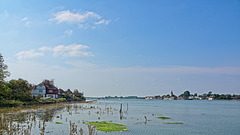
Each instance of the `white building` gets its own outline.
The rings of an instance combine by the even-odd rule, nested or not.
[[[40,95],[42,97],[46,97],[46,87],[42,84],[40,84],[36,86],[35,89],[32,90],[32,96],[35,96],[36,97]]]

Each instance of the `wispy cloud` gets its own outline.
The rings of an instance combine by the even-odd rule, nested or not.
[[[73,31],[71,30],[67,30],[64,32],[64,36],[65,35],[71,36],[73,33]]]
[[[97,22],[94,23],[97,25],[104,24],[108,25],[110,21],[108,20],[103,19]]]
[[[64,46],[65,45],[60,45],[53,48],[51,48],[52,53],[53,51],[53,56],[57,56],[70,57],[87,56],[92,56],[94,55],[90,52],[85,51],[85,49],[88,49],[89,47],[85,45],[73,44],[72,45]]]
[[[46,46],[36,49],[32,49],[27,51],[22,51],[16,54],[16,55],[18,58],[19,59],[27,59],[42,56],[44,56],[44,54],[49,52],[55,57],[59,56],[64,57],[75,57],[86,56],[84,57],[91,56],[95,56],[90,52],[89,52],[85,50],[90,48],[89,47],[85,45],[76,44],[72,44],[70,45],[65,46],[63,45],[59,45],[54,47],[50,47]]]
[[[22,51],[16,54],[16,55],[18,58],[19,59],[26,59],[33,58],[37,57],[42,56],[45,54],[41,52],[36,52],[36,50],[32,49],[27,51]]]
[[[31,23],[31,21],[29,21],[29,17],[25,17],[20,20],[25,23],[25,26],[29,26]]]
[[[22,18],[22,21],[26,21],[28,18],[29,17],[26,17]]]
[[[98,14],[94,12],[88,12],[90,11],[83,12],[79,12],[75,13],[68,10],[64,10],[66,11],[60,11],[54,14],[54,18],[49,19],[49,21],[55,21],[58,23],[56,24],[63,23],[73,24],[78,24],[79,28],[92,28],[97,26],[98,25],[104,25],[102,24],[108,25],[110,21],[105,19],[103,19],[103,17]]]

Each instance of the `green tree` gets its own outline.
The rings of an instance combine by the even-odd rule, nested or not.
[[[185,91],[183,94],[183,96],[188,97],[190,96],[190,92],[189,91]]]
[[[207,95],[208,97],[212,96],[212,91],[209,91]]]
[[[10,76],[10,72],[7,71],[8,67],[8,66],[4,64],[4,60],[2,55],[0,52],[0,81],[4,81],[5,78],[9,76]]]
[[[4,99],[8,99],[10,92],[10,90],[7,86],[5,81],[3,80],[7,77],[11,75],[10,74],[7,70],[8,68],[8,66],[4,64],[4,60],[2,55],[0,52],[0,100]]]
[[[7,86],[5,82],[4,81],[0,81],[0,100],[4,99],[8,99],[9,97],[9,95],[11,91]]]
[[[31,88],[31,84],[28,83],[28,81],[21,79],[17,79],[19,80],[13,80],[9,81],[8,86],[11,90],[10,97],[10,99],[14,100],[27,101],[31,101],[32,99],[31,93],[30,92]]]
[[[226,94],[226,98],[227,100],[231,100],[232,98],[230,94]]]

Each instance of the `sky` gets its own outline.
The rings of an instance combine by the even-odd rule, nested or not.
[[[240,94],[240,0],[203,0],[199,1],[185,0],[136,0],[77,0],[1,0],[0,3],[0,52],[3,56],[11,75],[7,80],[22,78],[33,84],[39,84],[45,79],[54,79],[57,87],[65,90],[69,88],[73,90],[76,89],[83,92],[85,96],[145,96],[169,94],[172,90],[177,96],[187,90],[193,93],[203,94],[212,91],[213,93],[228,94]]]

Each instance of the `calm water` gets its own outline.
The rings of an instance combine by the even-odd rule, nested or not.
[[[105,134],[139,135],[151,134],[156,135],[177,135],[181,134],[186,135],[215,135],[213,134],[224,135],[228,134],[235,135],[239,135],[240,131],[240,101],[202,101],[160,100],[128,100],[124,99],[120,100],[115,100],[99,100],[96,102],[89,104],[68,104],[62,105],[60,109],[56,106],[52,109],[48,110],[40,108],[35,110],[30,114],[36,116],[36,121],[32,125],[31,135],[32,134],[38,135],[41,131],[45,134],[57,135],[62,134],[62,135],[69,134],[70,126],[70,122],[76,124],[78,128],[83,128],[84,134],[88,134],[88,127],[81,122],[88,121],[111,121],[115,123],[123,124],[127,126],[129,131],[109,133],[98,132],[98,135]],[[162,116],[170,117],[171,119],[166,120],[156,119]],[[45,118],[45,128],[43,132],[41,128],[42,122]],[[123,115],[119,114],[120,104],[123,106]],[[165,124],[169,122],[180,122],[184,124]],[[146,122],[144,116],[148,117]],[[60,122],[63,124],[56,124],[56,122]]]

